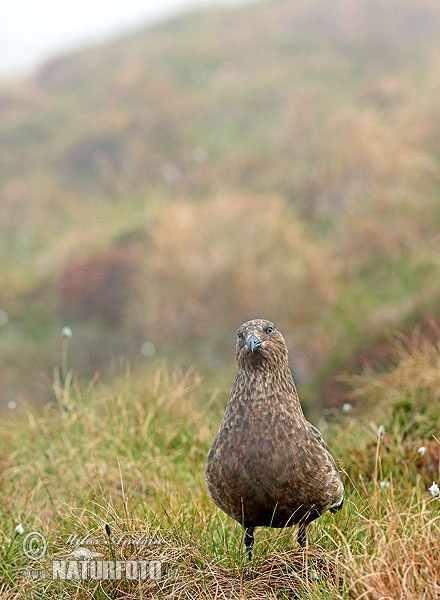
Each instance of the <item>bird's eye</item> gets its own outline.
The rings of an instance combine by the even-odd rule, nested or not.
[[[270,335],[271,334],[274,332],[274,327],[270,325],[265,328],[265,332]]]

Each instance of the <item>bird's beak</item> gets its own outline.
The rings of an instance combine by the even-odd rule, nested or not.
[[[255,335],[251,334],[247,341],[247,345],[250,352],[252,353],[260,348],[263,342],[263,340],[258,339]]]

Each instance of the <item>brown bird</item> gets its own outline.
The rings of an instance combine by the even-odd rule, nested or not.
[[[238,329],[236,351],[237,370],[222,422],[208,455],[206,469],[207,488],[214,503],[226,513],[245,527],[244,541],[247,554],[251,561],[255,526],[265,526],[278,528],[299,524],[298,540],[301,545],[306,544],[306,526],[327,510],[334,512],[343,505],[343,486],[337,467],[320,432],[305,419],[288,363],[288,352],[284,338],[272,322],[262,319],[255,319],[245,323]]]

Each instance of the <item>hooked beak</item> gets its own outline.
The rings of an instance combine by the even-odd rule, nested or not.
[[[250,352],[252,353],[260,348],[263,342],[264,341],[259,339],[254,335],[253,334],[248,338],[247,343],[247,345]]]

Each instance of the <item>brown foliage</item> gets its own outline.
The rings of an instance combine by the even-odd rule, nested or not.
[[[132,248],[120,247],[112,247],[97,252],[84,259],[72,260],[66,267],[61,276],[59,287],[59,296],[60,312],[62,316],[77,319],[89,321],[95,320],[110,325],[119,324],[123,317],[127,302],[134,290],[134,276],[136,268],[137,254]]]

